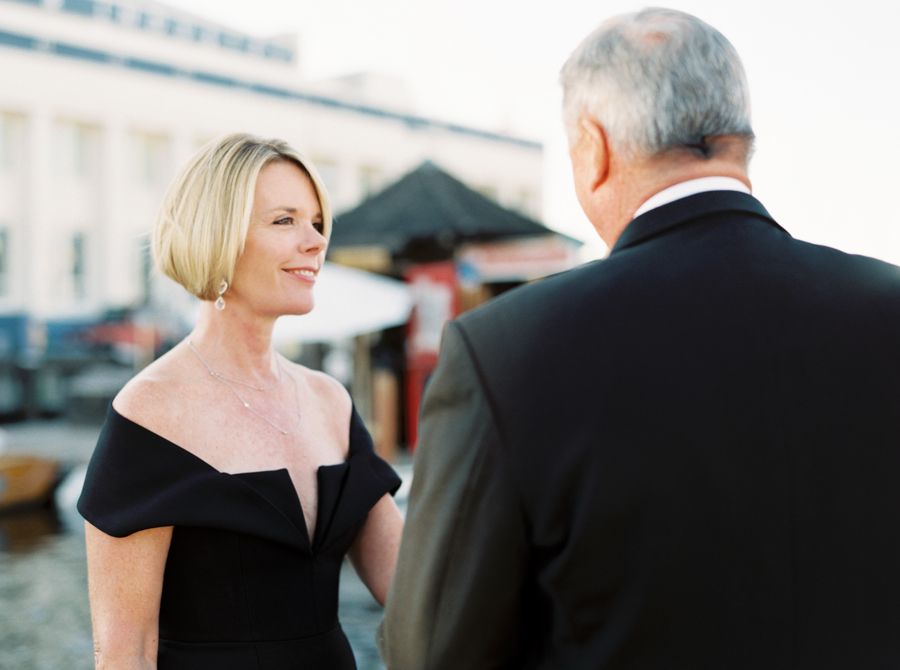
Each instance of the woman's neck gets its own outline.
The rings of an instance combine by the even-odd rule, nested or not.
[[[191,343],[206,364],[216,373],[250,384],[264,386],[273,382],[280,376],[278,357],[272,345],[272,334],[275,320],[242,313],[235,305],[226,305],[225,311],[216,310],[212,303],[204,301],[201,305],[200,316],[197,325],[190,335]]]

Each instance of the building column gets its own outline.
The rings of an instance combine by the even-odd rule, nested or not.
[[[118,117],[106,117],[102,123],[100,143],[100,195],[99,216],[92,246],[94,251],[91,284],[91,303],[104,307],[127,305],[137,301],[139,289],[139,260],[137,252],[137,240],[133,239],[132,226],[128,225],[129,209],[126,201],[128,176],[131,166],[128,159],[127,132],[124,121]]]
[[[26,123],[25,182],[27,209],[21,232],[21,255],[26,261],[17,265],[21,274],[21,295],[25,309],[32,313],[45,313],[49,310],[52,297],[53,260],[49,251],[52,233],[51,198],[54,177],[52,167],[52,144],[53,120],[48,105],[35,105],[29,109]]]

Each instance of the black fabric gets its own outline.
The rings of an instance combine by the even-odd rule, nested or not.
[[[355,668],[352,653],[338,622],[338,585],[342,560],[374,504],[386,493],[395,493],[401,482],[389,465],[375,455],[370,437],[354,408],[351,422],[349,458],[343,463],[318,468],[319,502],[315,538],[310,542],[299,498],[287,469],[235,474],[222,473],[189,452],[124,417],[111,407],[89,467],[78,508],[85,519],[106,533],[120,538],[151,527],[175,526],[165,570],[160,612],[159,670],[185,668],[285,670],[310,667],[334,669]]]
[[[456,327],[471,357],[499,436],[493,461],[505,463],[528,534],[529,599],[521,619],[528,641],[528,667],[612,669],[663,668],[753,669],[900,668],[900,268],[792,239],[753,197],[731,191],[695,195],[645,213],[630,223],[607,259],[510,292],[460,318]],[[481,542],[463,531],[457,542]],[[453,578],[435,575],[451,591]]]

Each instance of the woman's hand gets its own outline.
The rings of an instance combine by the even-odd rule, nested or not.
[[[348,553],[354,568],[377,602],[384,607],[387,594],[395,569],[403,526],[402,516],[391,495],[386,493],[370,511],[366,522]]]
[[[140,531],[123,538],[112,537],[86,522],[86,535],[89,587],[95,651],[96,670],[155,670],[158,651],[158,622],[164,570],[172,534],[172,527],[156,528]]]

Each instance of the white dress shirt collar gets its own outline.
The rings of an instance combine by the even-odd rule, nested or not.
[[[734,178],[717,176],[694,179],[679,183],[669,187],[653,195],[638,208],[634,215],[635,218],[650,210],[688,196],[703,192],[721,190],[739,191],[747,194],[751,193],[750,189],[742,182]]]

